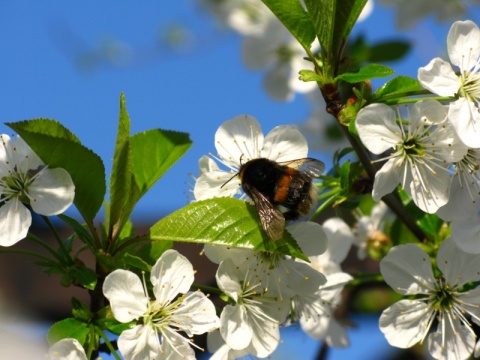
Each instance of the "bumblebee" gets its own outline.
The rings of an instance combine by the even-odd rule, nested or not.
[[[312,179],[321,175],[324,170],[324,163],[311,157],[283,162],[277,162],[264,158],[257,158],[242,164],[237,175],[239,176],[243,190],[254,202],[260,218],[262,227],[272,240],[278,240],[284,235],[285,221],[297,219],[308,214],[314,205],[316,197],[316,188],[312,183]]]

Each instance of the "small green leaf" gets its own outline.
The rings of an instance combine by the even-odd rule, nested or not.
[[[80,285],[89,290],[93,290],[97,283],[97,276],[96,272],[89,268],[82,266],[76,266],[71,269],[71,275],[74,279],[75,283]]]
[[[109,228],[109,235],[111,239],[115,239],[123,225],[128,219],[132,210],[132,206],[128,206],[132,187],[132,171],[133,164],[130,140],[130,121],[125,104],[125,97],[121,93],[120,102],[120,111],[117,134],[110,180],[110,197]]]
[[[77,208],[86,220],[92,221],[102,204],[106,189],[104,164],[99,156],[73,139],[68,134],[59,123],[52,121],[47,121],[44,126],[54,128],[49,132],[57,135],[46,134],[46,128],[39,132],[33,132],[31,128],[38,129],[38,122],[43,120],[38,120],[25,121],[13,123],[7,123],[7,125],[18,133],[41,159],[49,166],[53,168],[59,167],[65,169],[70,175],[75,185],[75,197],[74,202]],[[57,137],[60,133],[63,137]]]
[[[133,158],[133,174],[137,185],[140,191],[139,197],[143,196],[168,169],[185,154],[192,144],[187,133],[155,129],[136,134],[131,139]]]
[[[342,52],[353,27],[365,5],[368,0],[304,0],[318,39],[322,49],[322,55],[326,68],[334,68],[336,62],[341,61],[343,56]]]
[[[81,344],[84,344],[89,331],[87,324],[81,322],[76,319],[72,318],[68,318],[55,323],[51,326],[48,332],[47,336],[47,340],[50,346],[51,346],[58,341],[67,338],[74,338],[78,340]]]
[[[151,266],[140,257],[127,253],[123,258],[126,265],[138,269],[147,273],[151,271]]]
[[[393,98],[408,93],[419,91],[423,89],[418,80],[405,76],[399,76],[390,80],[377,90],[374,94],[372,100],[374,102],[382,102],[383,99],[387,98]]]
[[[313,71],[311,70],[300,70],[299,73],[300,74],[299,78],[300,80],[305,82],[314,81],[322,81],[323,79],[322,77]]]
[[[331,65],[332,63],[334,53],[333,48],[336,5],[337,1],[335,0],[305,0],[305,4],[312,23],[313,27],[322,49],[322,55],[327,64]]]
[[[94,240],[90,233],[85,226],[81,224],[76,220],[75,219],[70,217],[63,214],[58,215],[58,217],[62,220],[74,230],[78,238],[84,243],[91,246],[94,248],[95,241]]]
[[[379,78],[389,76],[394,74],[394,70],[386,66],[378,64],[370,64],[366,66],[361,68],[357,72],[353,73],[344,73],[338,76],[336,79],[340,79],[346,82],[351,83],[356,83],[372,79],[373,78]]]
[[[259,216],[254,206],[234,198],[216,198],[192,203],[157,222],[150,230],[149,235],[152,240],[189,242],[230,246],[289,255],[298,258],[307,259],[291,235],[286,230],[282,239],[273,242],[261,228]]]
[[[72,313],[75,319],[79,320],[79,321],[87,323],[91,321],[93,317],[93,315],[87,304],[75,298],[72,298]]]
[[[269,8],[304,48],[309,49],[315,38],[315,30],[309,16],[301,4],[299,0],[284,0],[280,1],[276,0],[262,0],[265,5]]]

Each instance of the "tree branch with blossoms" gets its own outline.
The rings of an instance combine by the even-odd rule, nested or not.
[[[244,62],[252,69],[266,69],[264,85],[273,99],[288,100],[296,93],[309,93],[326,112],[313,122],[323,130],[331,118],[345,141],[333,157],[332,168],[321,174],[325,164],[309,156],[309,143],[300,128],[281,124],[265,134],[259,121],[253,115],[240,115],[221,123],[213,137],[216,153],[201,157],[190,204],[156,221],[145,234],[137,236],[130,217],[138,202],[193,145],[188,134],[158,128],[132,135],[124,94],[120,96],[120,113],[108,188],[103,161],[58,121],[42,118],[8,124],[19,136],[0,135],[0,253],[30,254],[46,273],[60,276],[61,285],[81,287],[91,296],[89,305],[72,298],[72,316],[53,324],[48,333],[49,359],[92,359],[105,350],[117,359],[194,359],[198,353],[208,351],[213,359],[231,359],[249,356],[268,359],[279,348],[283,328],[295,326],[322,343],[318,358],[328,358],[328,348],[350,346],[345,318],[358,290],[367,283],[381,287],[379,326],[390,346],[403,349],[418,346],[435,359],[463,359],[480,355],[477,330],[480,323],[480,205],[480,91],[480,28],[470,20],[453,22],[446,40],[449,61],[437,57],[418,69],[417,78],[400,75],[382,63],[400,59],[410,46],[397,42],[368,45],[361,39],[350,39],[352,29],[372,3],[365,0],[239,0],[201,1],[203,7],[244,37]],[[213,277],[217,286],[195,283],[195,271],[189,259],[171,247],[179,242],[203,245],[202,254],[218,267]],[[33,212],[41,215],[59,245],[55,249],[30,231]],[[359,261],[371,266],[366,271],[348,270],[347,260],[354,246]],[[13,248],[22,239],[40,244],[44,253]],[[49,217],[56,216],[71,230],[71,235],[63,239]],[[96,259],[90,268],[80,258],[85,251]],[[79,219],[62,214],[72,205],[78,210]],[[374,90],[371,81],[394,76]],[[200,335],[206,336],[206,349],[194,340]],[[437,6],[431,7],[438,17],[446,16]],[[105,220],[96,220],[102,205]],[[399,25],[411,24],[403,19],[399,10]],[[324,215],[332,208],[336,216]]]

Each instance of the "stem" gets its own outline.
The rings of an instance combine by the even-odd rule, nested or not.
[[[113,356],[114,356],[116,360],[121,360],[121,359],[117,352],[114,348],[109,340],[106,336],[103,331],[96,327],[95,328],[95,332],[103,339],[105,344],[110,351]]]
[[[326,343],[325,339],[322,343],[322,344],[317,355],[316,356],[315,360],[323,360],[327,359],[327,358],[329,347]]]
[[[42,215],[42,218],[52,232],[56,240],[59,245],[60,250],[66,260],[71,264],[73,264],[73,261],[70,256],[68,251],[65,246],[57,230],[50,220],[47,216]]]

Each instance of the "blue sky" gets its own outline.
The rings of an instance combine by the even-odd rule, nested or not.
[[[309,109],[304,98],[298,95],[292,102],[285,103],[272,101],[261,88],[263,73],[246,70],[241,61],[240,37],[234,34],[217,30],[208,14],[191,0],[170,2],[146,1],[140,5],[124,1],[85,2],[35,1],[5,2],[0,3],[0,45],[3,50],[0,59],[0,132],[9,134],[13,132],[2,123],[41,117],[56,119],[75,133],[85,145],[101,156],[109,174],[118,116],[120,91],[125,93],[132,124],[132,133],[154,128],[161,128],[189,132],[194,143],[192,149],[141,201],[133,215],[153,220],[186,204],[188,200],[186,194],[190,188],[185,182],[191,182],[188,173],[197,174],[197,161],[200,156],[214,150],[213,141],[214,132],[222,122],[240,114],[249,114],[259,118],[265,133],[277,125],[304,122],[307,117]],[[429,20],[405,34],[399,35],[393,24],[394,10],[376,6],[371,18],[356,27],[354,33],[363,33],[368,40],[376,41],[394,37],[410,39],[421,35],[420,50],[414,50],[405,62],[392,64],[398,74],[415,76],[417,68],[441,53],[449,25],[437,26]],[[94,63],[87,67],[81,59],[112,39],[128,44],[133,50],[131,59],[122,64]],[[188,28],[194,37],[191,47],[177,52],[159,45],[158,38],[162,32],[178,25]],[[328,159],[328,154],[312,154],[323,159]]]

